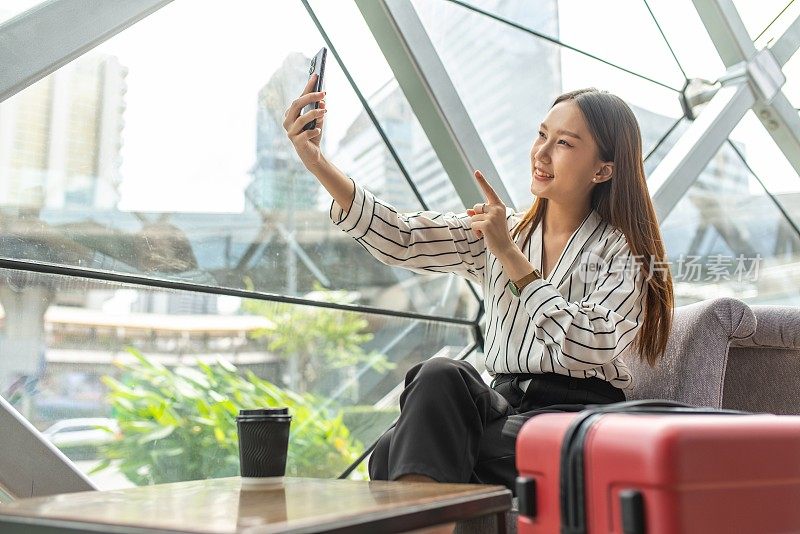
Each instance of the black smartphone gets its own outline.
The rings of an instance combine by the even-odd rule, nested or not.
[[[327,49],[323,46],[312,60],[309,71],[309,79],[315,72],[318,76],[312,92],[318,92],[323,90],[323,84]],[[314,102],[304,106],[301,112],[301,115],[319,107],[319,102]],[[316,128],[316,118],[303,126],[303,130],[310,130]]]

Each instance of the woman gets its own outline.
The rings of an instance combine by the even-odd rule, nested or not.
[[[665,350],[672,317],[673,289],[657,219],[646,187],[639,126],[629,107],[617,96],[591,88],[559,95],[546,116],[531,150],[531,192],[536,198],[529,211],[520,215],[504,205],[479,170],[474,173],[486,200],[461,215],[423,211],[403,215],[356,184],[324,158],[319,149],[325,114],[324,93],[309,93],[313,80],[287,111],[284,127],[303,163],[334,197],[329,217],[382,263],[401,266],[416,272],[453,272],[482,285],[486,311],[486,369],[495,376],[490,388],[471,365],[438,357],[417,365],[407,373],[398,423],[381,438],[369,461],[372,479],[496,483],[514,489],[516,436],[525,420],[539,412],[557,410],[577,411],[588,405],[623,401],[634,380],[622,357],[635,353],[653,366]],[[318,100],[321,108],[299,116],[302,106]],[[302,126],[316,117],[317,129],[302,132]]]

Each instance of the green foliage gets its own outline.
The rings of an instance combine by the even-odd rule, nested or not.
[[[241,307],[247,312],[265,317],[271,321],[271,326],[255,331],[250,336],[255,339],[266,338],[267,348],[281,357],[296,363],[299,376],[293,377],[292,386],[301,392],[314,390],[315,384],[326,370],[345,368],[364,364],[381,374],[396,367],[386,356],[377,352],[366,352],[361,347],[375,336],[365,330],[370,326],[362,314],[330,309],[254,300],[246,300]],[[315,287],[321,301],[335,303],[348,303],[352,298],[352,293],[326,290],[317,283]]]
[[[240,408],[288,407],[293,417],[289,444],[287,476],[336,477],[363,452],[363,445],[351,437],[340,413],[328,414],[316,411],[324,403],[310,394],[300,395],[280,388],[248,371],[242,377],[233,365],[222,360],[213,365],[198,362],[197,367],[179,367],[171,370],[129,348],[137,360],[131,364],[119,364],[126,373],[121,381],[108,376],[102,379],[108,389],[113,416],[119,421],[121,438],[100,448],[105,460],[93,471],[99,471],[119,460],[119,470],[136,485],[143,485],[239,475],[238,439],[235,418]],[[359,471],[364,477],[366,467],[362,464]]]

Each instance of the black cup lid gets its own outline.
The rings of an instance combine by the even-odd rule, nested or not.
[[[272,408],[250,409],[242,409],[238,412],[240,417],[245,416],[255,416],[264,415],[273,416],[288,415],[288,408],[284,407],[285,408]]]

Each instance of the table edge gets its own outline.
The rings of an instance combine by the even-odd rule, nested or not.
[[[9,532],[49,534],[94,534],[98,533],[113,534],[266,534],[278,533],[295,534],[320,533],[341,533],[346,532],[372,534],[378,527],[381,532],[399,532],[431,526],[438,524],[471,519],[504,512],[511,510],[512,504],[511,491],[503,486],[490,485],[494,490],[485,492],[454,496],[444,501],[434,501],[415,505],[412,509],[400,514],[391,509],[378,511],[351,517],[328,520],[324,525],[320,525],[319,518],[295,521],[294,526],[288,523],[255,525],[251,527],[235,527],[230,531],[191,530],[112,523],[96,523],[75,519],[10,514],[0,511],[0,527],[18,528]],[[476,506],[485,505],[479,509],[469,510],[466,514],[458,513],[461,506],[470,504]],[[437,510],[437,522],[431,522],[426,514]],[[5,533],[6,529],[0,528]]]

